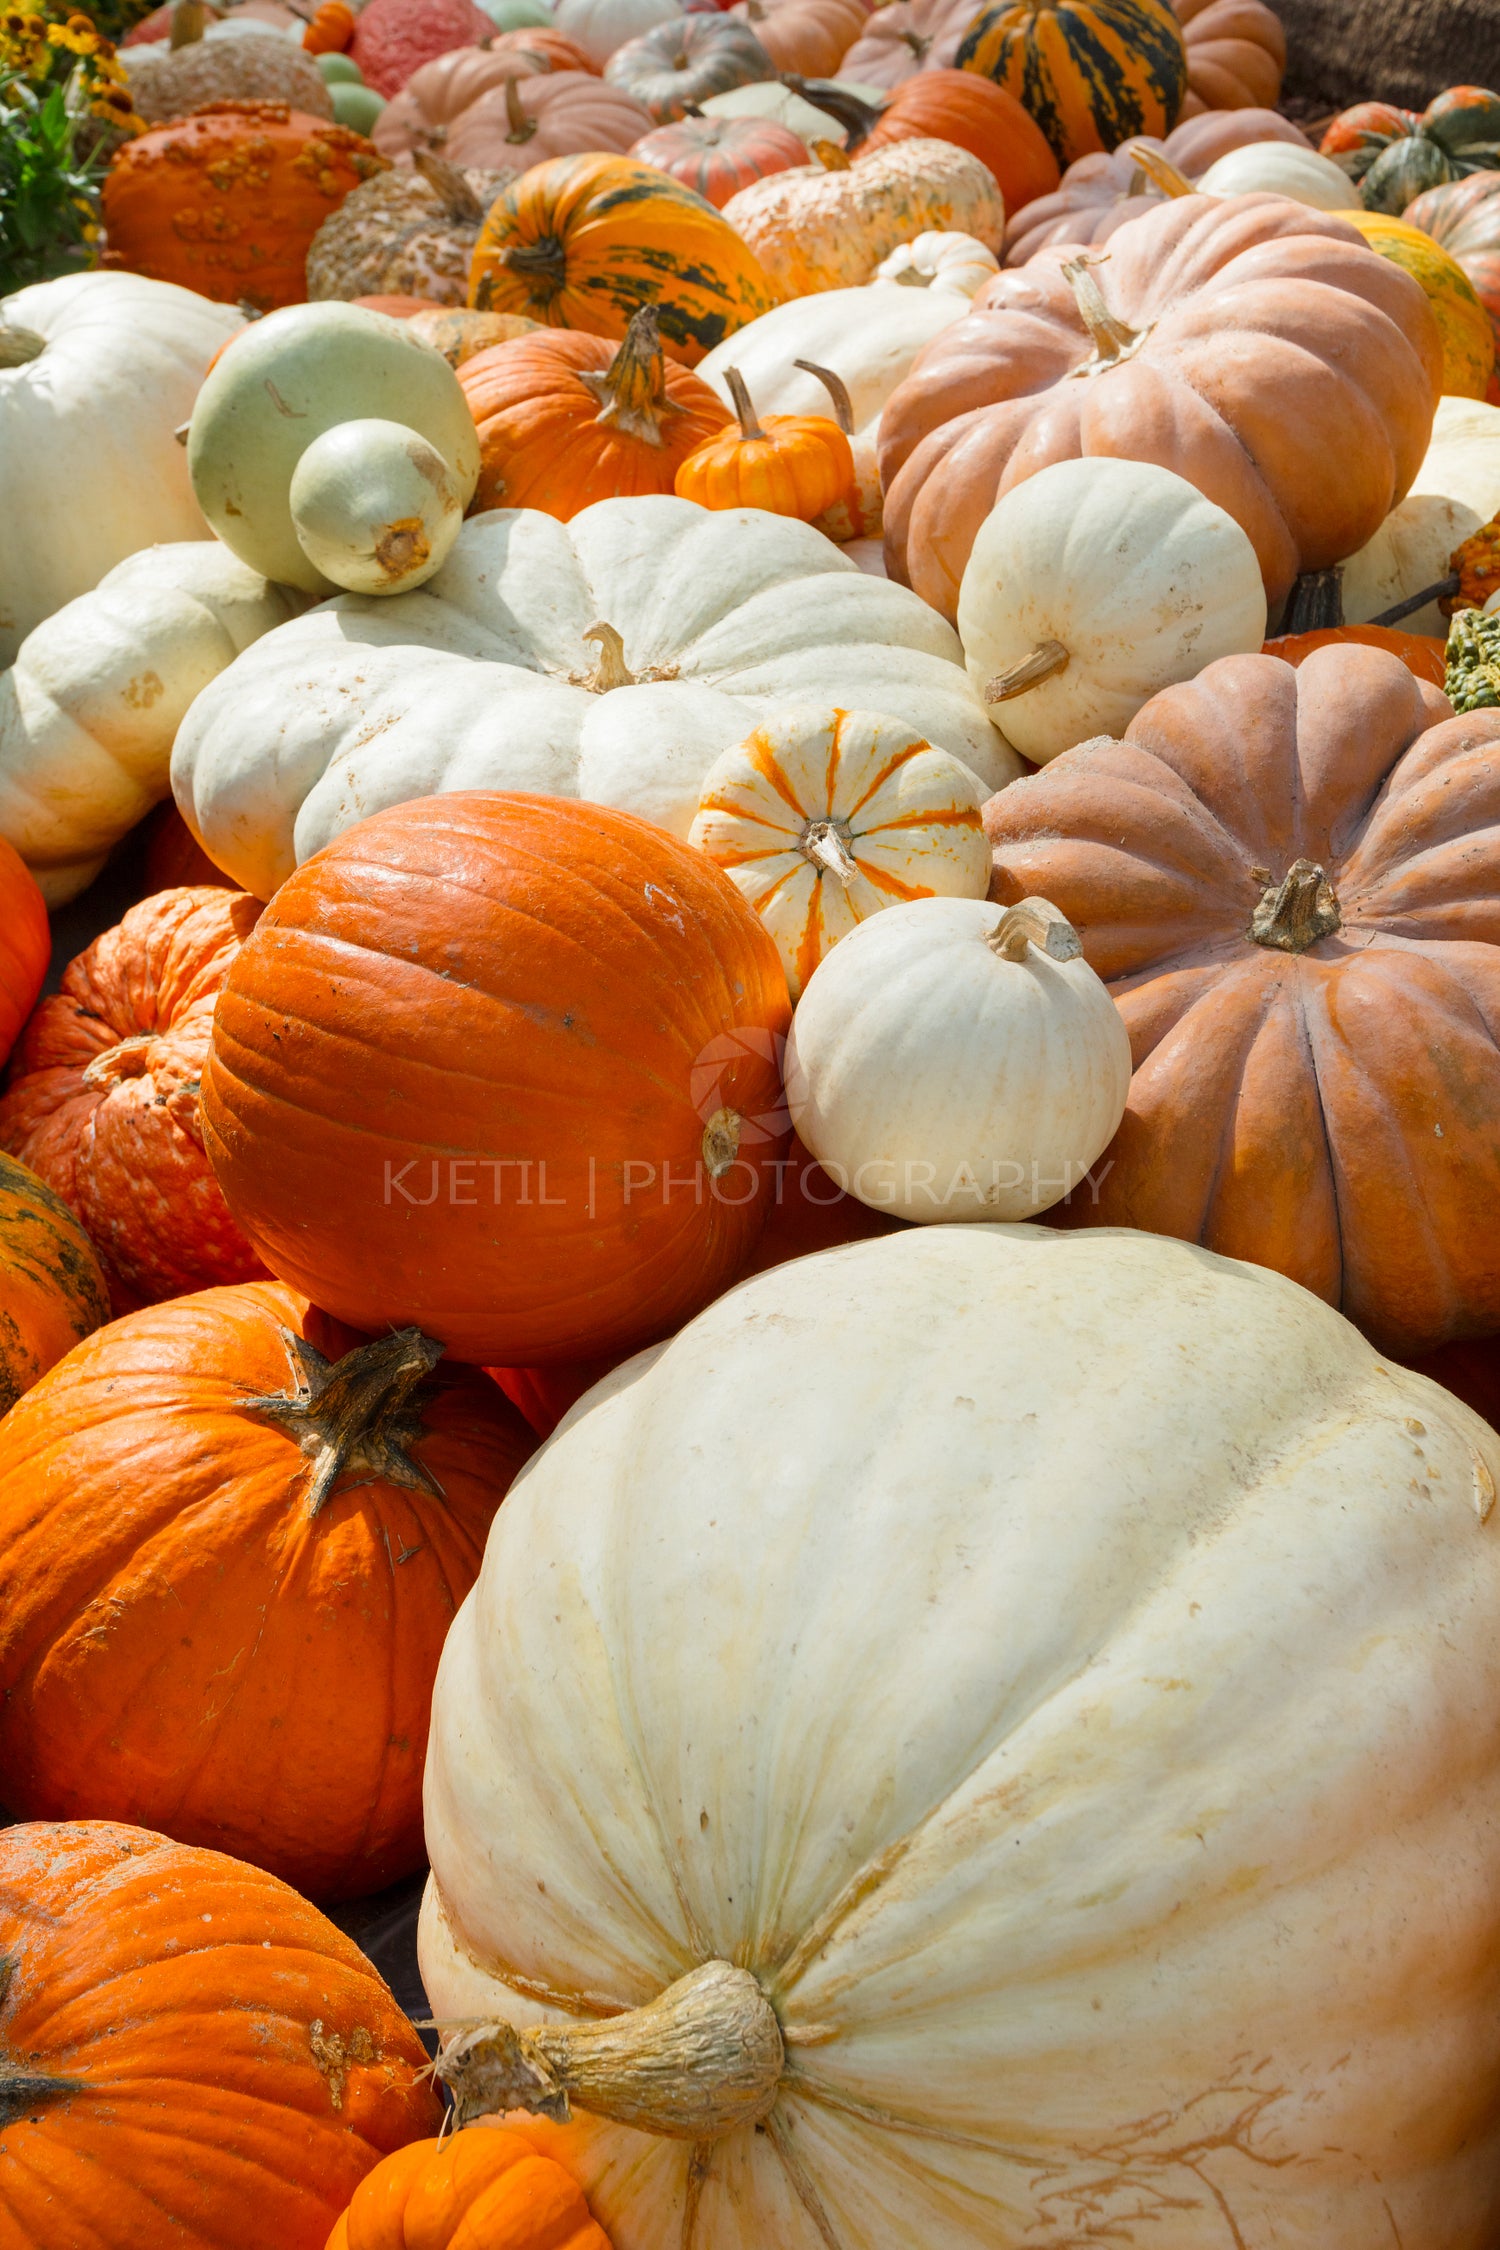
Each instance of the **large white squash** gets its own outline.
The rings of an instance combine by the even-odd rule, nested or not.
[[[1500,408],[1479,401],[1447,396],[1439,400],[1429,452],[1407,498],[1388,516],[1372,540],[1343,565],[1343,613],[1350,624],[1365,623],[1447,576],[1451,552],[1500,511]],[[1400,621],[1403,631],[1445,637],[1449,623],[1434,601]]]
[[[1276,1274],[1133,1231],[938,1226],[790,1262],[740,1287],[591,1393],[514,1484],[441,1658],[425,1779],[430,1883],[419,1950],[435,2017],[528,2026],[520,2052],[574,2087],[575,2125],[556,2129],[616,2250],[1489,2250],[1500,2212],[1500,1437],[1438,1387],[1381,1359],[1338,1314]],[[695,1981],[702,2067],[641,2086],[639,2009],[714,1961]],[[482,2103],[485,2081],[458,2035],[443,2067]],[[653,2134],[672,2094],[679,2139]]]
[[[710,511],[667,495],[599,502],[565,525],[538,511],[494,511],[468,519],[444,568],[419,592],[384,598],[339,597],[267,637],[200,695],[178,731],[171,785],[185,818],[216,861],[262,898],[323,843],[376,810],[426,794],[480,788],[576,795],[640,814],[686,837],[708,767],[777,704],[813,701],[880,708],[954,754],[997,790],[1021,769],[969,684],[953,631],[911,592],[865,575],[812,527],[756,510]]]
[[[1185,480],[1155,464],[1121,460],[1080,459],[1055,463],[1003,496],[979,530],[961,584],[957,624],[971,675],[1021,755],[1041,764],[1092,736],[1121,733],[1150,697],[1225,655],[1256,652],[1264,642],[1267,613],[1262,575],[1250,539],[1237,522]]]
[[[64,903],[86,888],[115,844],[168,794],[172,747],[178,724],[199,692],[255,640],[297,614],[305,598],[256,574],[215,540],[150,547],[115,566],[95,589],[64,605],[26,637],[13,668],[0,675],[0,833],[25,859],[50,906]]]
[[[177,286],[132,274],[88,272],[37,284],[0,299],[0,665],[10,664],[27,632],[67,602],[93,588],[118,561],[156,542],[203,540],[208,534],[174,430],[188,419],[210,358],[245,322],[236,309]]]
[[[856,432],[875,427],[885,404],[928,341],[969,311],[968,299],[953,289],[901,288],[875,282],[854,288],[820,292],[784,303],[742,327],[706,356],[695,372],[733,406],[724,371],[732,365],[740,370],[761,413],[828,414],[830,398],[818,378],[796,364],[800,360],[826,367],[841,378],[848,391]]]
[[[1273,193],[1314,209],[1346,213],[1357,197],[1351,189],[1350,177],[1336,164],[1313,149],[1275,140],[1244,145],[1221,156],[1194,184],[1198,192],[1226,197],[1251,193]]]

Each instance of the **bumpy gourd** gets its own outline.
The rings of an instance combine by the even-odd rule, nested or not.
[[[1453,617],[1447,648],[1446,692],[1457,713],[1500,707],[1500,616],[1469,608]]]
[[[369,594],[400,593],[421,585],[443,565],[462,523],[466,496],[439,450],[417,432],[390,421],[363,418],[326,430],[303,454],[292,477],[289,501],[299,543],[312,567],[348,591]]]

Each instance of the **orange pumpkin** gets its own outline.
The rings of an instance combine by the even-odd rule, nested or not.
[[[421,1789],[432,1681],[451,1616],[476,1577],[492,1515],[534,1444],[525,1422],[477,1370],[441,1364],[437,1348],[411,1328],[369,1341],[338,1331],[287,1288],[266,1284],[208,1291],[126,1316],[75,1349],[0,1422],[0,1762],[7,1805],[25,1818],[68,1818],[90,1813],[162,1828],[181,1841],[233,1852],[319,1898],[368,1895],[423,1864]]]
[[[322,0],[304,30],[302,43],[305,50],[313,55],[343,53],[352,43],[357,18],[346,0]]]
[[[549,330],[481,352],[460,366],[459,379],[479,433],[482,465],[472,508],[536,507],[564,521],[600,499],[671,491],[680,466],[701,442],[728,425],[730,418],[716,393],[686,368],[664,359],[654,309],[644,306],[617,347],[604,338]]]
[[[0,1155],[0,1416],[6,1415],[15,1403],[54,1364],[110,1317],[107,1287],[87,1237],[68,1208],[37,1176],[9,1157]]]
[[[538,796],[473,793],[421,799],[372,816],[305,862],[279,889],[224,984],[202,1085],[206,1142],[230,1207],[270,1265],[329,1310],[372,1332],[410,1321],[479,1365],[535,1365],[623,1352],[680,1324],[734,1278],[764,1220],[763,1181],[784,1132],[778,1053],[790,1009],[777,951],[756,914],[705,856],[645,821],[601,806]]]
[[[50,960],[51,940],[47,910],[38,886],[12,846],[0,836],[0,1065],[5,1061],[40,992]]]
[[[1500,1327],[1500,1277],[1491,1224],[1500,1186],[1500,713],[1452,717],[1445,699],[1384,650],[1345,644],[1316,651],[1296,670],[1265,655],[1226,658],[1146,704],[1121,741],[1086,745],[990,801],[984,819],[995,848],[995,898],[1044,895],[1076,926],[1089,961],[1110,983],[1131,1035],[1135,1070],[1123,1124],[1068,1216],[1075,1223],[1137,1226],[1278,1269],[1340,1308],[1382,1348],[1407,1356]]]
[[[848,151],[859,158],[897,141],[916,138],[944,140],[969,152],[985,164],[1000,186],[1008,216],[1059,186],[1059,167],[1046,138],[1019,100],[993,81],[968,71],[932,68],[905,81],[880,108],[838,90],[818,90],[817,95],[849,129]]]
[[[621,1362],[617,1356],[594,1361],[566,1363],[540,1368],[489,1368],[485,1371],[543,1440],[550,1436],[563,1418],[584,1394]]]
[[[1274,638],[1265,643],[1264,651],[1298,668],[1316,649],[1341,645],[1360,645],[1383,649],[1397,656],[1416,677],[1442,690],[1446,676],[1446,645],[1443,640],[1369,625],[1323,628]]]
[[[1187,59],[1188,90],[1182,113],[1185,118],[1211,111],[1276,107],[1287,62],[1287,38],[1279,17],[1263,0],[1172,0],[1181,27]]]
[[[261,909],[243,892],[206,887],[167,890],[141,901],[67,968],[59,992],[37,1007],[15,1052],[8,1090],[0,1101],[0,1144],[38,1174],[76,1214],[94,1245],[119,1310],[216,1283],[254,1278],[265,1271],[229,1217],[205,1156],[198,1113],[199,1082],[216,999],[225,975]]]
[[[839,69],[848,50],[862,34],[871,11],[866,0],[740,0],[728,11],[732,17],[748,23],[778,72],[789,72],[812,78],[832,77]]]
[[[1044,131],[1061,165],[1089,153],[1113,148],[1131,135],[1164,133],[1177,123],[1187,88],[1187,62],[1181,29],[1169,0],[989,0],[971,22],[954,58],[959,66],[992,78],[1021,99]]]
[[[727,367],[724,378],[733,398],[738,423],[705,439],[677,470],[675,489],[679,496],[713,509],[751,507],[811,522],[854,492],[855,466],[850,441],[836,419],[815,415],[772,415],[759,422],[740,370]]]
[[[165,2250],[169,2243],[216,2250],[319,2250],[363,2177],[388,2154],[437,2129],[438,2113],[419,2040],[368,1959],[321,1914],[275,1878],[217,1853],[185,1847],[143,1829],[92,1820],[69,1825],[23,1824],[0,1830],[0,2109],[0,2204],[7,2250]]]
[[[479,2250],[612,2250],[572,2175],[546,2149],[546,2129],[528,2119],[412,2144],[388,2158],[364,2179],[329,2239],[325,2250]]]
[[[147,131],[118,150],[103,185],[103,211],[109,246],[106,264],[184,286],[215,300],[247,303],[262,312],[306,300],[306,253],[320,225],[362,181],[387,168],[385,159],[358,133],[274,103],[220,102]]]

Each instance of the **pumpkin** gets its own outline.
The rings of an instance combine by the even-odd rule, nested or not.
[[[233,890],[242,888],[207,857],[170,799],[160,805],[141,827],[146,849],[143,866],[143,895],[172,888],[214,886]]]
[[[706,777],[690,836],[756,909],[776,944],[794,1002],[830,949],[866,918],[903,902],[935,896],[984,898],[991,864],[980,818],[981,787],[966,766],[877,712],[800,705],[776,713],[716,761]]]
[[[365,136],[371,135],[387,105],[374,89],[360,84],[335,81],[330,88],[334,117],[336,121]]]
[[[852,165],[830,170],[820,164],[781,173],[742,190],[725,206],[724,217],[751,248],[778,294],[787,297],[868,283],[882,260],[899,244],[924,231],[962,231],[998,250],[1004,231],[1004,205],[991,173],[978,159],[942,140],[899,140]]]
[[[480,310],[520,312],[550,325],[621,339],[640,304],[655,305],[664,346],[689,365],[777,300],[778,291],[747,244],[709,203],[648,165],[608,155],[558,158],[533,167],[492,206],[475,251],[470,277],[469,302]]]
[[[494,35],[494,24],[471,0],[366,0],[359,10],[349,51],[367,83],[388,98],[397,95],[419,68],[449,50],[471,47]]]
[[[1360,187],[1365,208],[1398,216],[1423,191],[1494,168],[1500,157],[1500,95],[1480,87],[1460,86],[1440,94],[1421,115],[1378,102],[1364,102],[1334,118],[1319,145]]]
[[[910,1221],[1004,1220],[1038,1213],[1086,1178],[1120,1122],[1130,1082],[1130,1043],[1117,1008],[1083,955],[1077,933],[1044,899],[1000,907],[973,897],[940,897],[892,908],[848,933],[818,969],[796,1011],[787,1049],[787,1100],[799,1138],[858,1199]]]
[[[682,118],[687,109],[736,86],[775,77],[777,67],[748,25],[730,16],[699,13],[660,24],[617,49],[604,66],[604,77],[643,105],[653,122],[660,124]]]
[[[499,39],[488,45],[454,49],[422,66],[384,111],[373,135],[376,147],[396,164],[421,152],[446,156],[449,135],[473,103],[511,80],[560,71],[587,71],[590,67],[581,51],[550,33],[546,49],[530,44],[535,34],[522,34],[520,47]],[[506,161],[510,169],[523,169],[512,155]]]
[[[1285,1272],[1348,1312],[1379,1344],[1413,1354],[1500,1325],[1500,1277],[1481,1245],[1482,1214],[1500,1185],[1500,1160],[1483,1119],[1500,1086],[1500,1060],[1489,1032],[1500,993],[1489,805],[1500,771],[1500,717],[1452,718],[1444,698],[1383,650],[1344,646],[1317,651],[1295,673],[1267,657],[1230,658],[1151,702],[1119,742],[1090,746],[985,810],[996,853],[996,896],[1046,886],[1118,993],[1136,1055],[1130,1104],[1088,1223],[1126,1223],[1201,1240]]]
[[[414,2142],[382,2161],[362,2182],[326,2244],[326,2250],[402,2250],[403,2244],[419,2239],[425,2250],[454,2250],[465,2241],[485,2244],[488,2250],[612,2250],[607,2238],[591,2217],[585,2197],[564,2167],[534,2147],[525,2130],[512,2128]]]
[[[0,1425],[0,1758],[9,1809],[23,1818],[101,1817],[161,1826],[180,1841],[231,1852],[322,1899],[378,1892],[423,1865],[421,1786],[431,1687],[443,1636],[477,1572],[491,1517],[532,1447],[531,1433],[479,1370],[444,1366],[437,1346],[411,1327],[370,1340],[342,1335],[289,1289],[273,1283],[216,1289],[128,1315],[70,1353]]]
[[[5,1061],[40,992],[50,962],[51,938],[46,905],[42,894],[13,847],[0,834],[0,1065]]]
[[[1370,541],[1342,565],[1343,614],[1352,622],[1374,619],[1447,578],[1453,553],[1500,512],[1500,409],[1487,403],[1446,396],[1439,401],[1431,444],[1406,499],[1386,518]],[[1445,637],[1449,625],[1434,599],[1399,620],[1405,632]]]
[[[550,10],[545,12],[545,21],[540,20],[540,0],[534,0],[538,10],[538,22],[506,30],[488,41],[485,52],[502,57],[513,56],[523,59],[528,66],[526,74],[537,68],[567,70],[596,68],[587,52],[555,27]]]
[[[456,540],[470,493],[435,446],[410,427],[372,416],[339,423],[312,440],[299,457],[287,496],[297,540],[309,564],[331,583],[360,594],[393,595],[421,586],[441,567]]]
[[[424,2079],[424,2048],[379,1976],[355,1944],[287,1886],[257,1869],[138,1828],[94,1821],[16,1825],[0,1832],[0,1952],[8,1963],[0,2021],[7,2100],[0,2191],[15,2242],[89,2241],[92,2250],[157,2250],[188,2240],[206,2250],[322,2250],[328,2230],[365,2174],[387,2154],[436,2128],[437,2105]]]
[[[1313,151],[1277,140],[1243,146],[1221,156],[1195,182],[1202,193],[1226,197],[1249,193],[1278,194],[1317,210],[1336,211],[1351,219],[1347,178],[1333,162]]]
[[[49,1369],[110,1317],[108,1289],[88,1238],[71,1211],[31,1170],[0,1154],[0,1417],[5,1417],[16,1403]]]
[[[1492,320],[1464,269],[1420,227],[1380,213],[1355,210],[1343,214],[1375,251],[1412,275],[1426,295],[1443,341],[1443,394],[1477,400],[1484,399],[1496,364],[1496,338]]]
[[[1261,649],[1268,611],[1256,553],[1241,526],[1184,479],[1151,463],[1075,460],[1058,462],[1004,495],[980,528],[959,589],[958,628],[972,680],[1019,753],[1037,765],[1097,734],[1122,731],[1151,697],[1219,657]]]
[[[875,284],[931,289],[955,293],[970,301],[999,268],[994,253],[973,238],[959,233],[928,231],[897,247],[879,266],[874,277]]]
[[[412,331],[420,340],[441,353],[456,370],[479,353],[526,335],[539,333],[540,324],[527,320],[524,316],[476,313],[465,308],[424,308],[411,315]]]
[[[678,0],[556,0],[553,12],[555,27],[582,48],[599,70],[619,47],[662,23],[675,19],[680,12]]]
[[[1061,166],[1096,150],[1110,151],[1131,134],[1164,134],[1177,123],[1187,90],[1188,72],[1182,32],[1169,0],[995,0],[974,18],[955,55],[957,66],[990,78],[1020,99],[1040,126]]]
[[[768,416],[764,424],[758,420],[741,372],[731,366],[724,374],[734,405],[737,426],[722,427],[703,439],[678,465],[674,488],[680,496],[712,509],[756,508],[810,522],[820,517],[853,488],[856,470],[848,436],[837,420],[826,415]]]
[[[702,107],[706,116],[721,118],[746,118],[765,119],[785,126],[800,137],[808,153],[804,162],[825,142],[841,148],[847,136],[846,129],[827,108],[819,107],[780,78],[746,84],[710,98]]]
[[[973,0],[888,0],[870,15],[858,40],[846,52],[843,65],[850,79],[888,89],[906,83],[921,70],[952,67],[957,50],[977,11]]]
[[[1500,351],[1500,171],[1487,171],[1428,191],[1416,198],[1402,214],[1406,223],[1427,233],[1464,272],[1488,314]]]
[[[115,846],[167,792],[172,743],[179,723],[199,690],[259,635],[296,614],[302,599],[251,571],[214,540],[151,547],[114,567],[94,591],[68,603],[26,637],[13,668],[0,674],[0,830],[28,864],[47,903],[62,905],[87,888]]]
[[[887,1233],[905,1231],[906,1222],[849,1194],[836,1178],[811,1155],[794,1133],[778,1174],[776,1199],[742,1279],[770,1270],[773,1266],[852,1242],[870,1240]]]
[[[589,335],[539,329],[532,338],[484,352],[464,365],[459,378],[480,438],[481,470],[474,504],[477,510],[506,507],[538,508],[565,521],[599,499],[672,490],[674,475],[699,444],[730,419],[715,393],[690,371],[663,357],[653,308],[638,311],[619,346]]]
[[[491,511],[468,520],[445,567],[418,596],[363,602],[348,596],[283,629],[202,694],[177,732],[172,784],[180,809],[216,861],[267,899],[300,862],[369,814],[423,795],[482,787],[534,792],[613,805],[687,837],[708,767],[779,705],[805,701],[880,709],[964,761],[994,790],[1016,775],[1020,764],[991,725],[963,667],[958,637],[909,592],[863,573],[814,528],[754,510],[711,512],[665,494],[600,502],[565,525],[538,510]]]
[[[600,152],[623,154],[651,127],[652,113],[622,87],[607,83],[590,71],[559,71],[543,75],[511,77],[470,103],[450,126],[446,145],[454,161],[510,167],[512,175],[557,157]]]
[[[303,34],[303,49],[314,55],[342,54],[351,44],[357,19],[355,11],[346,0],[320,0]]]
[[[571,2099],[573,2123],[532,2128],[574,2171],[615,2248],[899,2250],[1158,2237],[1182,2248],[1301,2241],[1333,2249],[1480,2250],[1500,2214],[1490,2102],[1500,2069],[1490,1964],[1500,1872],[1493,1736],[1474,1734],[1496,1676],[1495,1433],[1437,1388],[1379,1358],[1345,1321],[1275,1275],[1140,1234],[927,1226],[782,1266],[724,1297],[648,1362],[611,1379],[537,1460],[496,1519],[479,1584],[449,1635],[434,1700],[421,1967],[434,2014],[483,2027],[450,2037],[441,2069],[467,2115],[501,2094]],[[516,2031],[513,2070],[495,2066],[498,2026]],[[1408,2094],[1420,2079],[1426,2128],[1409,2133]],[[1338,1757],[1311,1753],[1308,1714]],[[1434,1789],[1451,1759],[1465,1786]]]
[[[838,71],[847,51],[862,34],[872,13],[865,0],[768,0],[738,0],[730,12],[733,18],[748,23],[776,72],[793,72],[809,78],[828,78]]]
[[[517,164],[502,170],[464,169],[423,152],[417,170],[386,171],[360,184],[320,226],[309,247],[306,260],[307,296],[311,301],[411,294],[426,303],[450,307],[464,306],[469,265],[488,204],[517,174]]]
[[[210,523],[234,554],[279,583],[324,595],[334,583],[309,556],[298,536],[291,496],[296,467],[311,444],[342,423],[374,417],[414,432],[434,447],[450,470],[464,506],[473,493],[479,466],[477,438],[455,372],[402,324],[336,301],[290,307],[256,323],[211,372],[195,403],[188,439],[188,458],[195,491]]]
[[[878,111],[862,103],[868,122],[863,134],[845,145],[861,156],[913,137],[944,141],[967,151],[985,165],[999,186],[1008,214],[1057,188],[1061,175],[1044,136],[1019,101],[986,78],[959,70],[927,69],[898,88]]]
[[[199,1109],[199,1083],[217,996],[229,967],[260,911],[258,902],[238,892],[207,888],[161,892],[138,903],[68,966],[57,993],[39,1004],[17,1044],[0,1108],[0,1144],[52,1188],[83,1223],[119,1305],[260,1275],[261,1265],[228,1215],[205,1153]]]
[[[307,251],[321,224],[353,188],[385,168],[385,161],[360,135],[279,104],[221,102],[141,135],[120,148],[103,183],[103,208],[111,265],[264,311],[304,300]]]
[[[1287,38],[1278,15],[1262,0],[1172,0],[1182,30],[1186,54],[1188,90],[1184,104],[1184,116],[1203,111],[1273,108],[1279,99],[1287,60]]]
[[[541,28],[550,30],[553,22],[553,12],[548,0],[487,0],[485,11],[503,38],[519,31]]]
[[[129,70],[129,85],[135,113],[152,126],[179,119],[210,104],[222,102],[270,102],[284,104],[305,117],[334,119],[333,94],[309,55],[280,38],[265,37],[215,41],[201,40],[173,50],[164,44],[160,50],[135,62]]]
[[[778,1153],[780,1078],[776,1057],[789,1010],[776,948],[738,892],[701,854],[649,824],[611,810],[540,797],[475,794],[420,800],[374,816],[287,879],[221,1000],[202,1084],[206,1141],[230,1206],[274,1268],[337,1315],[371,1331],[413,1320],[462,1359],[528,1366],[628,1349],[676,1325],[733,1278],[762,1220],[760,1166]],[[351,944],[361,948],[363,1007],[337,981],[336,964]],[[365,1057],[355,1114],[345,1062],[353,1026]]]
[[[1361,546],[1412,484],[1428,440],[1441,379],[1440,339],[1422,291],[1388,262],[1373,258],[1343,220],[1270,197],[1218,199],[1187,195],[1166,202],[1113,234],[1104,268],[1058,244],[981,290],[971,315],[928,347],[884,410],[880,446],[888,567],[950,616],[974,536],[997,497],[1055,459],[1123,454],[1183,473],[1250,534],[1273,609],[1300,573],[1326,568]]]
[[[785,303],[747,325],[699,363],[698,373],[729,403],[726,367],[738,365],[752,393],[768,411],[779,413],[825,413],[829,402],[826,384],[814,368],[833,372],[849,391],[854,427],[861,432],[878,425],[882,409],[925,345],[965,314],[968,299],[940,287],[898,289],[881,281],[858,288],[823,291]],[[896,258],[913,245],[899,245],[890,258]]]
[[[524,1416],[540,1439],[550,1436],[563,1418],[592,1386],[620,1362],[609,1356],[601,1361],[564,1363],[544,1368],[490,1368],[485,1371]]]
[[[0,522],[27,526],[26,536],[0,539],[0,668],[14,663],[23,638],[46,618],[95,586],[124,558],[156,542],[204,540],[208,533],[172,431],[188,416],[204,371],[217,349],[244,324],[241,315],[180,288],[130,275],[93,272],[36,284],[0,299]],[[58,505],[58,475],[87,477],[88,507]]]
[[[1264,653],[1278,657],[1297,668],[1319,648],[1354,644],[1382,649],[1397,656],[1416,677],[1442,690],[1446,679],[1446,643],[1441,639],[1367,625],[1324,628],[1276,637],[1265,644]]]
[[[653,130],[638,140],[628,152],[636,161],[662,170],[718,208],[751,182],[806,163],[806,144],[788,128],[769,119],[713,117],[702,113]]]

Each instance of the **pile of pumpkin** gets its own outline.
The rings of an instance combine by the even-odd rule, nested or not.
[[[1285,48],[1262,2],[756,0],[684,13],[672,0],[326,0],[307,21],[279,0],[175,0],[134,37],[138,136],[109,177],[106,268],[0,299],[0,519],[29,530],[0,557],[0,1610],[0,2239],[116,2250],[898,2250],[1121,2241],[1489,2250],[1500,2230],[1500,1435],[1500,1098],[1500,96],[1450,89],[1421,117],[1366,103],[1311,141],[1275,110]],[[321,1912],[429,1867],[420,1953],[437,2063],[368,1963]],[[44,992],[55,915],[133,866],[138,897]]]

